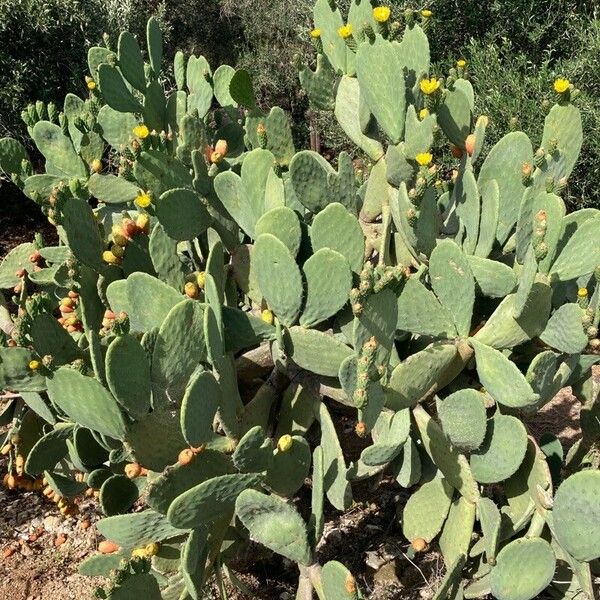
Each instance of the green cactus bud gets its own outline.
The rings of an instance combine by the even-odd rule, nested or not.
[[[113,323],[113,327],[112,329],[115,334],[119,336],[123,336],[129,334],[130,325],[130,321],[129,316],[124,312],[120,312],[116,317]]]
[[[47,118],[47,110],[44,102],[40,100],[38,100],[35,104],[35,108],[37,115],[37,120],[46,120]]]
[[[36,108],[34,104],[29,104],[26,109],[28,114],[29,119],[32,124],[35,124],[39,119],[39,117],[37,113]]]
[[[73,178],[69,180],[68,186],[71,193],[76,197],[80,197],[84,190],[83,184],[81,180],[77,178]]]
[[[47,106],[48,120],[55,123],[58,117],[58,110],[56,104],[52,102],[50,102]]]
[[[568,180],[566,177],[562,177],[557,181],[555,182],[554,189],[554,193],[558,195],[561,195],[565,190],[568,184]]]
[[[523,185],[528,186],[532,183],[533,170],[533,165],[528,162],[524,162],[521,169]]]
[[[21,111],[21,118],[25,124],[29,127],[34,127],[32,126],[36,123],[35,122],[31,117],[27,109],[25,109]]]
[[[582,287],[577,290],[577,304],[583,309],[587,309],[589,304],[589,297],[587,288]]]
[[[535,163],[538,168],[542,168],[546,161],[546,151],[541,147],[535,152],[534,159]]]
[[[534,251],[535,257],[538,262],[542,261],[547,256],[548,252],[548,245],[543,240],[534,246]]]
[[[363,33],[370,43],[374,43],[375,39],[376,34],[373,28],[370,24],[366,24],[363,29]],[[380,23],[378,28],[384,37],[388,36],[382,32],[387,29],[386,24],[384,23]]]

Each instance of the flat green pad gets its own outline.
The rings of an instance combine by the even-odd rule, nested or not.
[[[443,477],[436,477],[424,483],[415,491],[411,494],[404,508],[402,515],[402,528],[404,536],[411,542],[420,538],[429,543],[438,535],[442,528],[452,502],[453,488]]]
[[[456,489],[471,503],[477,503],[479,496],[479,489],[466,457],[458,452],[450,443],[439,426],[430,416],[421,405],[417,405],[413,410],[413,415],[425,450],[450,484]]]
[[[303,293],[302,279],[300,271],[294,258],[284,243],[271,234],[266,233],[260,235],[256,240],[251,256],[252,268],[261,292],[269,307],[285,325],[290,326],[294,324],[300,312]],[[281,284],[285,281],[285,285]]]
[[[552,512],[556,536],[561,546],[575,558],[580,561],[590,561],[600,557],[600,471],[582,471],[567,478],[559,487],[554,498],[554,504]]]
[[[123,515],[118,515],[99,520],[96,526],[100,534],[119,545],[128,548],[134,548],[144,546],[150,543],[162,541],[186,533],[185,530],[175,528],[168,521],[166,517],[152,510],[146,510],[138,513]]]
[[[582,323],[584,312],[576,303],[568,303],[560,307],[553,313],[548,322],[545,329],[539,336],[541,340],[549,346],[561,352],[569,354],[577,354],[582,352],[586,347],[589,342]]]
[[[181,407],[181,429],[186,440],[191,446],[196,447],[211,440],[215,436],[212,425],[216,413],[222,401],[221,389],[213,374],[208,371],[200,371],[191,377],[184,394]]]
[[[159,279],[148,274],[140,272],[132,273],[126,280],[118,280],[111,283],[107,289],[107,296],[111,309],[117,314],[122,311],[126,312],[130,319],[131,332],[144,332],[160,326],[171,309],[185,298],[181,293]]]
[[[507,479],[516,472],[523,461],[527,448],[527,430],[520,420],[512,416],[498,415],[489,420],[487,434],[482,446],[475,452],[471,454],[470,461],[471,470],[476,480],[481,483],[495,483]]]
[[[462,389],[441,400],[438,407],[438,415],[444,432],[455,447],[468,451],[477,449],[484,442],[487,426],[487,419],[485,406],[482,394],[474,389]]]
[[[279,239],[288,249],[293,257],[296,257],[300,247],[302,236],[302,232],[298,215],[287,206],[274,208],[263,214],[258,220],[255,227],[255,235],[257,239],[263,233],[270,233]]]
[[[124,335],[116,338],[109,346],[106,355],[106,376],[109,388],[122,407],[133,417],[138,420],[144,417],[150,410],[151,392],[150,366],[144,350],[137,338],[132,335]]]
[[[306,261],[303,267],[306,283],[306,301],[300,319],[300,324],[305,327],[312,327],[337,313],[347,303],[352,285],[352,276],[347,260],[342,254],[328,248],[321,248]]]
[[[191,240],[203,233],[209,226],[212,220],[200,196],[192,190],[182,188],[169,190],[162,194],[156,204],[156,214],[159,220],[168,236],[175,240]]]
[[[48,484],[53,491],[60,496],[69,498],[77,496],[83,493],[87,487],[86,483],[76,481],[68,477],[55,472],[45,471],[44,476]]]
[[[294,507],[285,501],[274,496],[268,496],[254,490],[246,490],[239,495],[235,504],[235,508],[237,516],[249,531],[251,538],[292,561],[308,566],[312,561],[312,555],[308,542],[305,523]]]
[[[172,501],[186,491],[204,481],[233,471],[230,458],[224,454],[210,449],[206,449],[194,458],[190,464],[183,466],[176,464],[167,468],[163,473],[151,481],[148,487],[147,501],[149,506],[158,512],[166,514]]]
[[[328,600],[357,600],[359,597],[356,582],[350,571],[342,564],[336,561],[329,561],[323,567],[321,571],[321,578],[323,587],[324,597]]]
[[[289,329],[289,340],[288,351],[291,358],[302,368],[322,376],[336,377],[343,360],[352,354],[352,349],[333,336],[314,330],[309,330],[296,326]]]
[[[188,380],[198,363],[207,360],[207,350],[204,335],[204,305],[194,300],[186,299],[175,306],[169,313],[161,326],[154,346],[152,362],[152,375],[153,385],[161,389],[173,400],[179,401],[182,397]]]
[[[25,472],[33,476],[37,475],[46,470],[52,470],[56,465],[67,453],[66,439],[72,435],[73,431],[73,425],[67,425],[61,424],[47,433],[37,441],[28,454],[25,465]]]
[[[413,354],[393,369],[386,391],[386,407],[396,410],[413,406],[429,393],[432,387],[449,367],[455,359],[457,354],[456,346],[452,344],[435,343],[421,351]]]
[[[83,375],[77,371],[63,366],[47,379],[48,392],[50,399],[74,421],[81,425],[99,433],[117,439],[123,440],[126,433],[126,423],[116,400],[97,380]]]
[[[441,240],[431,254],[429,263],[431,284],[434,292],[442,304],[451,314],[459,334],[464,336],[469,334],[475,298],[475,280],[465,253],[457,244],[450,240]]]
[[[291,497],[300,489],[309,473],[311,462],[311,451],[307,441],[302,436],[293,436],[293,443],[291,448],[284,452],[277,450],[274,453],[272,463],[267,474],[266,486],[280,496]]]
[[[215,477],[199,484],[178,496],[170,505],[167,515],[170,522],[175,526],[181,528],[190,528],[197,527],[224,517],[233,511],[236,499],[243,490],[258,485],[262,479],[261,474],[250,473],[252,474],[229,474]]]
[[[556,559],[550,544],[541,538],[521,538],[513,541],[506,546],[499,552],[496,563],[491,574],[491,591],[496,600],[531,600],[537,597],[550,583],[554,575],[556,564]]]
[[[515,364],[499,351],[476,340],[471,337],[470,342],[475,351],[477,370],[480,381],[487,391],[498,403],[511,408],[523,408],[535,405],[539,397],[533,390]]]
[[[335,202],[330,204],[315,216],[313,220],[310,233],[312,246],[315,252],[322,248],[329,248],[338,252],[346,257],[351,268],[355,273],[359,273],[363,266],[365,248],[364,237],[359,221],[340,203]]]
[[[133,505],[139,496],[139,489],[134,481],[123,475],[114,475],[111,477],[107,478],[100,488],[100,493],[99,500],[105,515],[111,516],[127,512]]]

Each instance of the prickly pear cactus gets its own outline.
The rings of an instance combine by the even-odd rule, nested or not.
[[[600,557],[599,390],[590,370],[599,359],[600,283],[599,211],[587,208],[567,215],[561,196],[579,153],[583,133],[575,88],[564,79],[555,81],[556,103],[547,114],[541,146],[535,150],[526,132],[509,132],[484,156],[487,117],[474,115],[474,91],[463,59],[446,74],[431,72],[427,35],[432,11],[397,10],[357,0],[345,16],[332,0],[317,0],[314,13],[315,70],[299,61],[300,79],[314,108],[332,111],[344,132],[371,160],[359,176],[349,155],[341,153],[336,168],[316,152],[295,149],[289,119],[281,109],[261,112],[249,74],[224,65],[213,71],[205,58],[178,52],[174,63],[175,85],[163,89],[161,32],[156,20],[149,20],[145,46],[125,31],[114,45],[91,47],[85,97],[68,94],[62,111],[38,102],[22,114],[45,165],[36,173],[24,147],[13,139],[0,139],[0,166],[57,228],[59,245],[47,246],[41,236],[12,250],[0,264],[0,287],[8,293],[0,306],[0,388],[12,393],[0,416],[8,429],[1,448],[8,459],[7,487],[42,490],[66,516],[76,513],[80,495],[96,496],[106,517],[98,525],[105,546],[82,565],[82,573],[110,577],[98,598],[201,598],[207,582],[231,574],[237,559],[256,543],[298,565],[298,599],[362,599],[356,579],[340,561],[318,562],[326,501],[342,512],[353,505],[353,483],[388,473],[411,495],[398,510],[402,531],[415,554],[435,544],[447,569],[434,598],[494,596],[497,600],[531,600],[545,591],[559,598],[597,598],[591,563]],[[565,456],[556,438],[535,438],[527,420],[568,385],[581,403],[582,436]],[[349,461],[335,417],[341,410],[353,419],[363,448],[359,458]],[[311,478],[310,510],[299,510],[291,500]],[[438,167],[447,149],[455,165],[450,178]]]

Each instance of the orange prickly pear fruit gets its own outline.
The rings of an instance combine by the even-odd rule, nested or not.
[[[189,464],[193,459],[195,455],[191,448],[187,448],[182,450],[179,454],[178,459],[178,463],[182,466]]]
[[[126,465],[124,471],[127,477],[131,479],[138,477],[142,471],[142,466],[138,463],[131,463]]]
[[[104,540],[98,544],[98,550],[104,554],[111,554],[119,550],[119,546],[115,542],[108,540]]]
[[[427,543],[424,539],[420,538],[417,538],[412,541],[411,545],[414,551],[416,552],[420,552],[424,551],[427,547]]]
[[[469,134],[471,135],[468,135],[465,141],[465,148],[469,156],[473,156],[473,155],[475,148],[476,136],[473,134]]]
[[[192,282],[187,282],[184,287],[184,291],[186,295],[190,298],[194,299],[198,297],[199,293],[199,289],[196,283]]]

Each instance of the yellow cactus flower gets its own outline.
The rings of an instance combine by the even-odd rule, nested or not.
[[[31,360],[29,363],[29,369],[33,371],[35,371],[39,369],[41,365],[40,361],[36,360]]]
[[[144,123],[138,125],[133,128],[133,135],[141,139],[145,139],[150,133],[149,129]]]
[[[433,14],[431,10],[427,9],[425,9],[421,11],[421,13],[422,17],[427,18],[431,18]]]
[[[197,284],[200,288],[200,289],[204,289],[206,279],[206,275],[205,271],[200,271],[202,272],[199,272],[196,278]]]
[[[341,38],[345,39],[349,38],[352,34],[352,26],[349,22],[348,24],[342,26],[338,29],[338,33]]]
[[[373,16],[375,20],[380,23],[384,23],[388,21],[391,15],[391,11],[389,7],[385,6],[381,6],[373,9]]]
[[[554,90],[559,94],[563,94],[569,90],[570,88],[570,83],[568,79],[564,78],[560,78],[555,80],[554,85]]]
[[[150,194],[146,192],[140,192],[135,199],[135,202],[139,207],[144,208],[148,207],[151,204],[152,200]]]
[[[146,549],[147,548],[137,548],[132,551],[131,557],[132,555],[132,558],[147,558],[148,556]]]
[[[285,452],[292,448],[293,443],[293,439],[291,435],[287,434],[280,437],[277,444],[277,447],[280,452]]]
[[[426,79],[421,80],[420,84],[420,88],[422,92],[426,95],[431,95],[439,89],[440,85],[439,81],[433,77],[432,78]]]
[[[460,59],[456,62],[456,66],[459,68],[465,68],[466,64],[466,60],[462,59]]]
[[[265,322],[269,324],[273,324],[274,318],[273,312],[268,309],[266,309],[262,311],[261,315],[261,319]]]
[[[417,163],[421,166],[426,166],[430,164],[433,158],[432,154],[428,152],[424,153],[420,153],[416,155],[415,159]]]
[[[419,115],[418,115],[420,120],[424,120],[430,113],[428,109],[426,108],[424,108],[419,111]]]
[[[321,29],[319,28],[314,28],[310,33],[311,38],[316,39],[320,38],[321,36]]]
[[[588,292],[587,288],[579,288],[577,294],[579,298],[585,298],[588,296]]]
[[[88,78],[86,82],[86,85],[87,89],[91,91],[96,89],[97,85],[95,81],[91,78]]]

